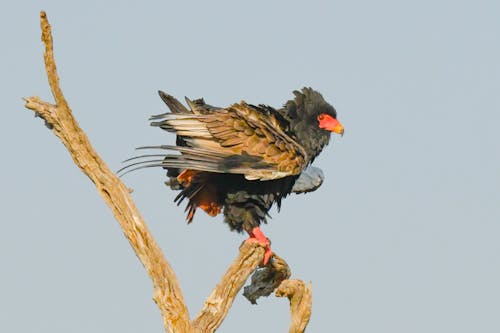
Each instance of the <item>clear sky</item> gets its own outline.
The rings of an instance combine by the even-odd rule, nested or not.
[[[263,231],[272,239],[273,249],[288,261],[295,277],[313,282],[314,303],[309,332],[435,333],[442,332],[500,332],[500,6],[498,1],[167,1],[88,1],[80,2],[46,1],[1,1],[0,89],[2,96],[3,123],[0,141],[3,160],[0,176],[2,212],[0,239],[0,332],[162,332],[162,322],[152,298],[151,283],[109,211],[87,178],[75,167],[64,147],[23,104],[21,97],[35,95],[51,100],[43,66],[38,14],[45,8],[53,28],[56,56],[62,87],[77,119],[103,158],[114,170],[141,145],[173,143],[173,136],[149,126],[148,116],[166,111],[156,92],[159,88],[177,96],[203,97],[211,104],[223,106],[242,100],[278,107],[292,96],[292,90],[311,85],[335,106],[346,129],[343,139],[335,139],[315,163],[327,176],[321,189],[309,195],[290,196]],[[190,312],[194,316],[235,255],[244,236],[231,233],[220,217],[213,219],[199,212],[192,226],[185,225],[183,210],[172,204],[175,194],[163,185],[164,173],[160,170],[147,170],[124,177],[146,221],[178,274]],[[289,322],[288,301],[271,297],[253,307],[240,295],[219,332],[286,332]]]

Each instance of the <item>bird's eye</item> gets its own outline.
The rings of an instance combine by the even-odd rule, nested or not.
[[[318,115],[317,119],[320,121],[322,121],[325,117],[325,115],[323,114],[319,114],[321,115]]]

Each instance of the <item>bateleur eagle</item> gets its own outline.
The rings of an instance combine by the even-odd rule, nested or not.
[[[223,108],[207,105],[203,99],[192,100],[186,99],[188,109],[172,96],[160,91],[159,95],[169,108],[171,112],[153,116],[151,125],[176,134],[176,145],[166,145],[142,147],[138,149],[154,149],[165,150],[173,153],[141,155],[128,160],[130,164],[121,170],[127,172],[143,168],[161,167],[167,170],[168,184],[172,189],[181,191],[174,200],[178,205],[187,200],[187,222],[191,223],[198,207],[213,217],[223,212],[225,221],[231,229],[239,232],[246,231],[250,236],[249,240],[264,243],[266,247],[265,265],[272,254],[268,240],[259,228],[274,203],[280,208],[282,199],[290,193],[303,193],[313,191],[319,187],[324,179],[321,170],[310,165],[329,141],[331,132],[343,135],[344,130],[333,106],[326,102],[320,93],[310,88],[304,88],[300,91],[294,91],[295,98],[286,102],[280,110],[264,105],[253,105],[242,102]]]

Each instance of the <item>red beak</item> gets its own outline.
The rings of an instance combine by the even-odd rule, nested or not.
[[[319,126],[320,128],[339,134],[343,137],[344,132],[344,128],[343,126],[338,120],[327,114],[321,114],[318,116]]]

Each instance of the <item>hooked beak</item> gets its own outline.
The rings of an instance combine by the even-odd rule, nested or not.
[[[333,127],[332,132],[339,134],[340,134],[341,138],[344,134],[344,128],[343,126],[339,121],[338,124],[334,126],[334,129]]]
[[[320,128],[339,134],[343,137],[344,132],[344,128],[343,126],[338,120],[327,114],[322,114],[318,116],[319,126]]]

